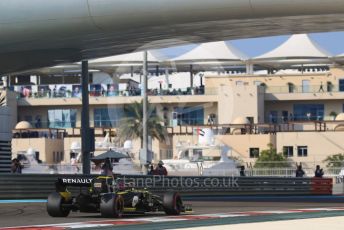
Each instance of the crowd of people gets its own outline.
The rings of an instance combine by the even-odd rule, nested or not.
[[[302,167],[302,164],[298,165],[297,164],[297,169],[295,171],[295,177],[301,178],[305,176],[306,174]],[[324,172],[320,165],[316,165],[316,168],[314,172],[314,177],[318,178],[322,178],[324,174]],[[240,166],[240,173],[239,171],[240,176],[246,176],[245,166]]]
[[[320,165],[316,165],[316,168],[314,172],[314,177],[318,178],[322,178],[324,174],[323,170],[324,169],[320,168]],[[302,169],[302,165],[300,164],[299,166],[298,164],[295,174],[296,177],[304,177],[306,174],[304,170]]]
[[[19,97],[24,98],[31,98],[29,97],[41,98],[46,97],[51,98],[72,97],[76,97],[80,98],[82,93],[81,85],[41,85],[36,89],[34,86],[31,85],[27,86],[21,86],[17,89],[11,89],[17,92]],[[141,96],[141,87],[134,85],[127,85],[126,89],[120,90],[113,84],[104,85],[97,84],[90,85],[89,92],[90,97],[109,96]],[[192,88],[190,87],[184,89],[178,88],[170,88],[166,89],[158,88],[148,89],[147,94],[152,96],[165,95],[202,95],[205,93],[205,89],[204,85],[200,85]]]
[[[148,173],[148,175],[160,175],[167,176],[168,174],[166,167],[162,166],[164,165],[163,161],[159,161],[158,165],[154,168],[154,167],[151,163]]]
[[[165,164],[161,161],[159,161],[157,167],[156,165],[155,169],[153,164],[150,164],[148,172],[148,175],[162,175],[167,176],[168,174],[166,167],[162,166]],[[106,176],[112,176],[113,174],[113,164],[112,164],[110,159],[108,158],[106,158],[100,169],[101,169],[101,173],[99,174]]]

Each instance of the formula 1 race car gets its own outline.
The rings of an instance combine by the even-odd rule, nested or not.
[[[47,207],[48,214],[53,217],[65,217],[69,215],[70,211],[91,212],[100,212],[102,217],[121,217],[125,213],[139,213],[164,211],[168,215],[178,215],[183,212],[191,211],[191,207],[185,207],[178,192],[166,192],[162,197],[153,194],[149,191],[145,189],[125,188],[123,185],[119,186],[120,183],[112,177],[106,176],[101,176],[96,178],[61,178],[55,183],[56,191],[52,193],[48,196]],[[79,195],[72,197],[72,193],[67,190],[67,185],[82,187],[86,187],[85,191],[80,190]]]

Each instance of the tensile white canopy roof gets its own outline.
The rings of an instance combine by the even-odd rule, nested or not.
[[[288,40],[276,48],[266,53],[256,57],[252,59],[252,63],[268,63],[278,65],[300,63],[298,64],[307,63],[326,63],[330,62],[329,58],[331,54],[314,41],[306,34],[297,34],[291,36]]]
[[[113,56],[95,59],[89,61],[89,64],[94,66],[95,65],[107,65],[111,64],[116,65],[120,64],[125,65],[131,65],[133,64],[142,65],[143,61],[143,51],[138,51],[140,52],[136,52],[132,53]],[[158,63],[166,59],[166,56],[161,53],[160,51],[156,50],[149,50],[151,51],[147,51],[147,59],[149,63]]]
[[[201,44],[190,51],[177,57],[170,60],[172,62],[188,64],[205,64],[209,63],[212,64],[216,64],[224,62],[232,62],[243,63],[243,60],[247,59],[248,57],[236,48],[230,44],[223,41],[213,42],[205,43]]]

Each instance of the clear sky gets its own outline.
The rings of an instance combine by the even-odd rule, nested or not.
[[[246,54],[251,57],[257,56],[273,49],[288,39],[290,35],[285,35],[283,36],[266,37],[258,38],[247,39],[235,40],[229,42],[234,46]],[[332,54],[336,55],[344,53],[344,32],[330,32],[326,33],[315,33],[309,34],[311,38],[315,41],[321,46]],[[181,46],[183,47],[165,49],[162,51],[171,56],[177,56],[195,47],[194,45]]]

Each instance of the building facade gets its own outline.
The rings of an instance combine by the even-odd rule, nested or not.
[[[237,75],[205,73],[203,82],[196,87],[172,88],[165,82],[157,88],[149,88],[149,102],[156,107],[156,112],[163,120],[169,134],[169,141],[162,143],[153,139],[152,148],[155,160],[177,157],[178,153],[176,146],[181,142],[197,144],[197,129],[212,128],[218,142],[231,146],[233,155],[247,162],[253,163],[261,151],[268,148],[269,143],[295,162],[322,162],[328,155],[343,153],[344,143],[340,141],[343,136],[341,126],[344,122],[339,115],[344,112],[344,70],[338,66],[326,70],[314,68],[307,71],[282,71],[272,74]],[[31,81],[24,80],[17,82],[12,88],[16,93],[9,93],[8,97],[16,113],[12,128],[18,121],[28,121],[37,133],[35,137],[30,135],[24,138],[19,134],[21,130],[12,130],[17,135],[12,142],[12,157],[31,146],[43,146],[40,151],[40,159],[48,163],[68,163],[70,158],[69,154],[72,142],[80,142],[81,108],[80,88],[78,76],[62,83],[52,79],[46,80],[44,84],[27,85]],[[123,118],[130,115],[125,112],[125,105],[142,100],[139,81],[120,81],[116,79],[107,83],[91,82],[90,87],[90,125],[96,129],[97,142],[102,142],[106,132],[110,134],[110,140],[119,146],[123,143],[116,143],[116,129]],[[139,140],[133,140],[133,156],[137,160],[140,146]],[[208,157],[219,158],[219,154],[207,152]],[[63,134],[57,138],[56,129],[61,129]],[[115,78],[109,74],[110,79]]]

